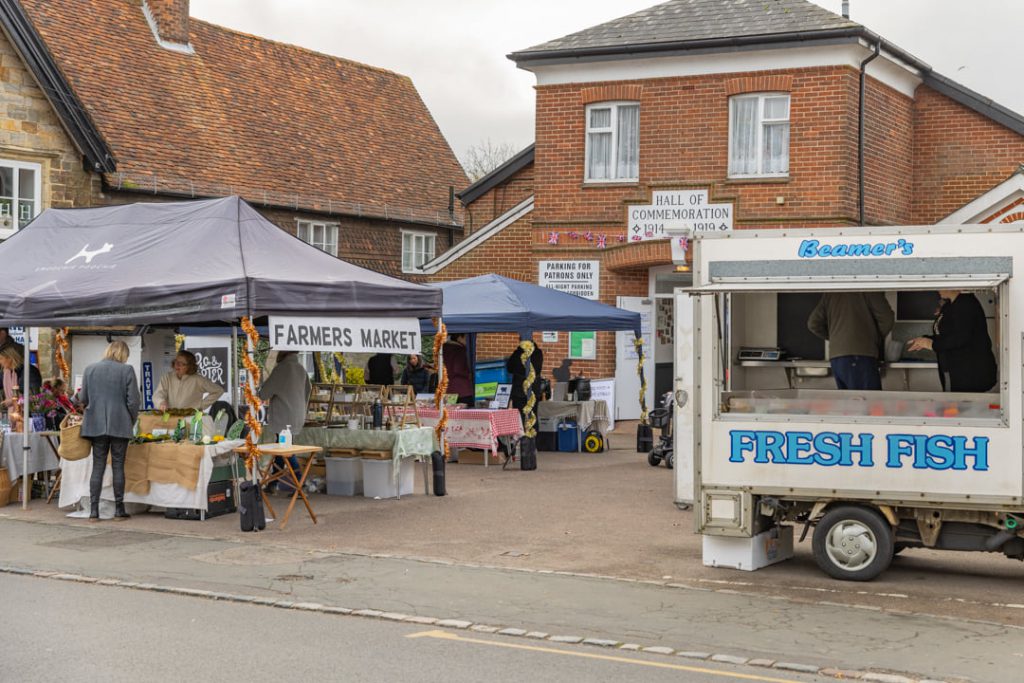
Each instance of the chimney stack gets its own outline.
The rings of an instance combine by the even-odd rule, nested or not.
[[[189,26],[189,0],[143,0],[143,7],[151,20],[155,34],[160,42],[186,46],[190,43]]]
[[[842,16],[848,19],[850,18],[849,7],[849,0],[842,0]]]

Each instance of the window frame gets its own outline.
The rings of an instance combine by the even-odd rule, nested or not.
[[[639,183],[640,156],[639,149],[640,127],[640,102],[635,100],[616,100],[590,103],[585,106],[584,135],[584,183],[592,184]],[[619,108],[625,106],[635,106],[637,110],[637,172],[635,177],[590,178],[590,161],[591,155],[590,134],[596,132],[608,132],[611,136],[611,152],[613,156],[612,172],[617,174],[618,144],[618,132]],[[612,113],[608,129],[591,129],[591,111],[595,109],[610,109]]]
[[[787,136],[787,169],[782,172],[764,172],[765,159],[763,154],[764,136],[766,125],[777,125],[785,121],[788,130],[791,134],[792,102],[791,92],[770,91],[754,93],[741,93],[729,97],[727,143],[728,147],[727,166],[727,178],[732,179],[789,178],[790,162],[791,136]],[[734,140],[733,127],[734,111],[736,102],[748,99],[757,99],[756,141],[755,146],[757,171],[753,173],[736,173],[732,171],[733,164]],[[785,97],[787,101],[787,117],[783,119],[764,119],[764,108],[765,100],[776,97]]]
[[[0,167],[12,169],[12,182],[13,182],[11,203],[12,209],[12,228],[6,228],[0,227],[0,239],[9,238],[19,230],[25,227],[42,212],[42,163],[23,161],[14,159],[0,158]],[[18,216],[21,200],[20,196],[20,170],[34,171],[34,181],[33,185],[34,197],[34,211],[31,218],[23,226]]]
[[[296,219],[296,236],[303,241],[335,257],[338,257],[338,245],[340,229],[338,223],[305,219]],[[315,228],[323,228],[323,239],[318,243],[315,239]],[[303,236],[304,228],[307,232],[309,239]],[[328,239],[328,235],[333,235],[333,241]],[[328,249],[327,246],[333,246],[333,249]]]
[[[437,239],[437,233],[425,231],[401,230],[402,239],[401,248],[401,272],[412,274],[422,274],[422,267],[436,257]],[[417,250],[415,245],[419,239],[424,245],[422,251],[424,257],[423,262],[418,265],[415,263]],[[407,247],[406,249],[407,237],[411,246],[411,252],[412,257],[408,265],[406,259]],[[425,245],[429,238],[430,248],[428,253]]]

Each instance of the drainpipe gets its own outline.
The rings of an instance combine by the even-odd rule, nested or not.
[[[873,53],[860,63],[859,84],[859,95],[858,152],[858,203],[859,225],[863,226],[865,222],[864,141],[864,112],[866,69],[867,65],[879,56],[881,47],[881,40],[875,44]]]

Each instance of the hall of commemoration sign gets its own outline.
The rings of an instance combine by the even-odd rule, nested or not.
[[[552,260],[539,262],[539,272],[538,285],[571,294],[596,301],[599,297],[600,281],[600,261]]]
[[[709,203],[707,190],[652,191],[652,203],[647,205],[628,205],[627,210],[627,239],[631,242],[669,238],[668,232],[679,233],[687,233],[729,231],[733,229],[733,205],[729,203]]]

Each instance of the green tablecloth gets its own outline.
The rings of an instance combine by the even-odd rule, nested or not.
[[[360,450],[377,450],[392,452],[393,480],[398,481],[401,459],[415,457],[427,460],[434,449],[434,436],[432,427],[422,427],[399,430],[352,430],[341,428],[306,427],[294,437],[295,443],[326,448],[350,448]]]

